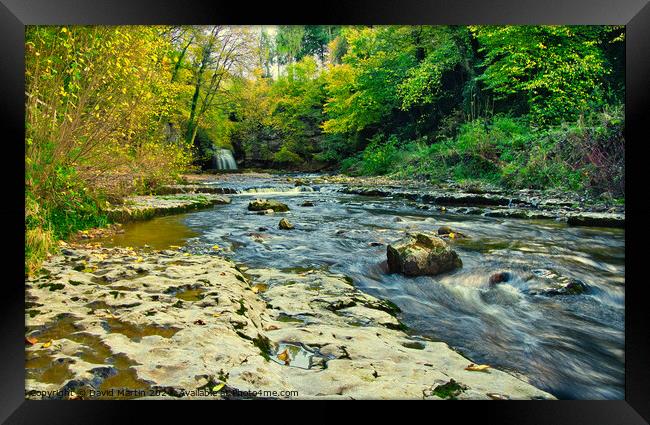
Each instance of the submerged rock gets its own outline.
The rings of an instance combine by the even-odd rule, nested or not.
[[[551,270],[542,269],[532,270],[534,276],[536,276],[541,283],[541,285],[535,285],[527,291],[531,295],[553,296],[564,295],[579,295],[585,293],[589,289],[588,285],[578,279],[565,276],[563,276]]]
[[[490,276],[489,280],[489,284],[492,286],[497,284],[507,282],[512,278],[511,273],[507,272],[497,272]]]
[[[462,261],[456,252],[450,248],[445,241],[434,235],[423,233],[409,234],[406,238],[394,244],[388,245],[387,252],[388,267],[390,272],[397,272],[409,276],[434,275],[462,267]]]
[[[530,291],[531,295],[553,296],[564,295],[579,295],[585,293],[589,287],[585,283],[577,279],[570,278],[564,283],[552,288],[539,290],[540,291]]]
[[[440,226],[438,230],[438,235],[443,237],[458,238],[464,238],[467,236],[466,235],[453,229],[448,226]]]
[[[301,205],[301,207],[313,207],[314,205],[315,204],[311,201],[304,201]]]
[[[272,200],[260,199],[256,199],[248,203],[248,210],[253,211],[262,211],[270,209],[276,212],[284,212],[289,211],[289,207],[285,204],[278,201]]]
[[[282,218],[279,223],[278,228],[282,230],[289,230],[294,229],[295,226],[289,222],[286,218]]]

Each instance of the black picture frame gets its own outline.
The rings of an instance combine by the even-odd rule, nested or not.
[[[650,5],[647,0],[466,0],[462,1],[440,0],[287,1],[265,3],[180,0],[105,0],[83,2],[79,0],[0,0],[0,40],[2,47],[0,58],[0,115],[5,123],[2,127],[0,141],[5,160],[0,168],[6,199],[0,211],[5,232],[3,261],[4,282],[0,296],[0,357],[0,420],[10,423],[82,423],[87,424],[124,422],[155,423],[168,416],[171,410],[181,410],[189,416],[196,411],[213,411],[212,420],[225,421],[224,409],[244,411],[259,410],[271,420],[282,420],[265,409],[245,409],[221,405],[215,410],[214,405],[177,409],[149,404],[118,404],[114,401],[72,403],[63,401],[25,401],[24,396],[24,294],[21,253],[16,249],[24,243],[23,227],[19,224],[24,218],[24,169],[20,151],[24,144],[24,25],[41,24],[216,24],[534,24],[607,24],[626,25],[626,117],[627,161],[626,238],[625,401],[567,401],[483,402],[480,407],[460,408],[454,403],[439,403],[434,407],[408,405],[409,412],[416,407],[443,420],[443,413],[453,413],[455,423],[474,411],[479,412],[482,422],[492,423],[605,424],[641,424],[650,422],[650,332],[647,308],[644,241],[650,240],[646,217],[650,210],[644,203],[646,195],[644,142],[649,143],[646,128],[650,120]],[[337,409],[316,408],[325,415],[336,415]],[[392,408],[385,403],[377,409],[363,408],[379,413]],[[281,410],[292,411],[293,407],[281,403]],[[135,419],[137,412],[146,415],[146,419]]]

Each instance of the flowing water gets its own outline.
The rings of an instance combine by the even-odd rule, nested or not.
[[[214,154],[212,160],[212,164],[214,169],[219,170],[237,170],[237,165],[233,155],[231,151],[227,149],[218,149]]]
[[[130,225],[118,243],[139,246],[149,243],[141,229],[146,226],[154,241],[168,240],[168,244],[184,245],[192,252],[215,253],[211,248],[216,244],[232,259],[249,267],[300,270],[313,268],[348,275],[357,287],[372,295],[390,300],[401,308],[400,320],[415,334],[445,342],[477,363],[484,363],[528,377],[530,382],[562,399],[622,399],[624,395],[624,233],[622,229],[571,227],[555,221],[505,219],[459,215],[417,209],[414,203],[401,199],[363,197],[340,193],[337,186],[297,187],[280,177],[262,179],[243,175],[231,176],[224,185],[238,189],[242,194],[232,195],[232,203],[180,216],[165,217]],[[463,268],[441,276],[409,278],[386,272],[386,244],[397,241],[406,229],[433,231],[445,224],[470,237],[452,242],[463,261]],[[560,277],[580,279],[590,287],[586,294],[550,297],[528,293]],[[256,197],[272,198],[288,204],[292,211],[270,215],[257,215],[246,210],[247,202]],[[508,282],[492,287],[488,283],[489,275],[506,270],[513,276]],[[297,227],[289,232],[277,229],[280,217],[286,217]],[[173,228],[178,234],[156,235],[156,226],[160,226],[160,233]],[[306,200],[313,201],[314,207],[299,206]]]

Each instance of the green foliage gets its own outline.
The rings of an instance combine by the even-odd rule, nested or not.
[[[330,68],[327,78],[328,99],[323,108],[329,119],[323,123],[323,128],[326,133],[353,133],[361,131],[369,126],[378,124],[400,105],[398,86],[415,62],[413,47],[409,44],[410,30],[406,27],[379,27],[371,28],[345,27],[341,35],[346,38],[347,52],[342,58],[342,64]]]
[[[300,156],[293,152],[285,145],[279,151],[274,154],[273,158],[276,163],[286,165],[293,165],[298,164],[302,162],[302,158]]]
[[[426,27],[418,37],[420,39],[427,39],[426,48],[422,48],[425,56],[418,65],[409,69],[406,78],[399,84],[398,93],[402,101],[401,109],[406,110],[415,105],[432,104],[444,94],[442,84],[443,76],[454,69],[464,60],[463,53],[469,49],[469,38],[458,42],[458,29],[449,27]]]
[[[413,176],[426,179],[484,180],[516,187],[563,187],[573,190],[587,187],[619,193],[624,185],[621,156],[622,133],[609,124],[605,126],[592,122],[595,116],[609,110],[622,99],[623,51],[624,30],[618,26],[361,26],[334,28],[323,26],[279,27],[275,41],[275,63],[286,65],[274,79],[256,77],[240,91],[242,119],[237,121],[234,142],[258,159],[277,164],[276,156],[297,165],[297,154],[305,164],[314,161],[338,164],[342,171],[353,174]]]
[[[395,136],[390,136],[386,142],[382,142],[382,136],[378,136],[373,139],[369,145],[363,152],[361,160],[361,172],[365,175],[381,175],[386,174],[393,170],[398,157],[398,142]]]
[[[172,180],[189,162],[189,148],[181,143],[170,141],[164,131],[176,115],[179,87],[171,81],[172,63],[169,56],[171,46],[167,38],[163,37],[164,28],[153,26],[99,26],[95,27],[31,26],[26,29],[26,121],[25,172],[26,199],[34,206],[26,215],[26,271],[35,272],[46,251],[54,248],[54,241],[80,229],[106,224],[106,217],[99,211],[103,199],[116,200],[134,191],[149,190],[153,185]]]
[[[613,196],[622,196],[624,192],[624,162],[623,113],[621,108],[615,108],[610,111],[592,114],[582,121],[548,128],[533,128],[525,118],[498,116],[491,120],[479,119],[462,125],[456,138],[443,140],[429,145],[425,139],[406,141],[399,144],[393,136],[383,143],[380,137],[375,138],[362,153],[351,157],[341,162],[341,169],[347,173],[368,175],[389,174],[399,178],[420,179],[437,182],[452,179],[459,181],[481,181],[516,188],[556,188],[577,191],[587,188],[597,193],[607,191]]]
[[[471,28],[480,45],[479,52],[483,53],[485,71],[478,78],[503,99],[520,96],[526,101],[533,119],[540,123],[557,123],[576,120],[579,115],[603,106],[605,99],[604,77],[611,72],[607,65],[604,53],[599,44],[606,39],[613,28],[605,26],[484,26]]]

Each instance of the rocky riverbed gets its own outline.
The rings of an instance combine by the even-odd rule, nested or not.
[[[309,188],[324,185],[336,185],[342,193],[381,198],[404,199],[414,203],[419,209],[489,217],[523,219],[546,219],[559,221],[574,226],[615,227],[623,228],[625,224],[625,206],[607,193],[597,197],[584,193],[572,193],[560,190],[535,190],[531,189],[511,190],[481,182],[460,183],[452,182],[433,184],[426,182],[411,180],[403,180],[397,181],[387,177],[355,177],[340,175],[290,176],[285,180],[297,187]],[[234,194],[239,192],[235,189],[227,186],[209,184],[219,181],[227,184],[230,177],[226,175],[217,176],[202,173],[202,175],[188,175],[184,177],[185,184],[165,186],[159,189],[159,193],[222,193]],[[261,173],[250,173],[251,177],[270,178],[272,175]]]
[[[135,197],[111,208],[112,218],[125,223],[79,233],[45,264],[44,274],[27,280],[26,338],[28,398],[141,398],[145,397],[217,398],[529,398],[618,398],[623,390],[624,232],[624,207],[613,200],[538,191],[506,191],[497,187],[450,184],[440,185],[338,176],[245,174],[188,175],[184,184],[162,187],[159,195]],[[421,233],[441,238],[458,256],[452,267],[433,267],[426,249],[436,248],[416,238]],[[389,264],[391,245],[407,256]],[[413,234],[418,250],[398,249]],[[402,265],[418,265],[412,277],[405,276]],[[485,372],[481,365],[468,367],[473,362],[492,365]]]
[[[465,370],[472,362],[448,347],[446,343],[410,336],[395,316],[398,307],[359,291],[343,276],[314,271],[292,273],[273,269],[240,270],[234,263],[216,255],[192,255],[176,250],[154,251],[69,245],[46,263],[41,276],[26,281],[27,363],[27,398],[133,398],[148,397],[201,398],[290,398],[529,399],[553,399],[551,395],[528,384],[522,378],[491,368],[486,371]],[[268,289],[257,281],[262,277],[282,282]]]

